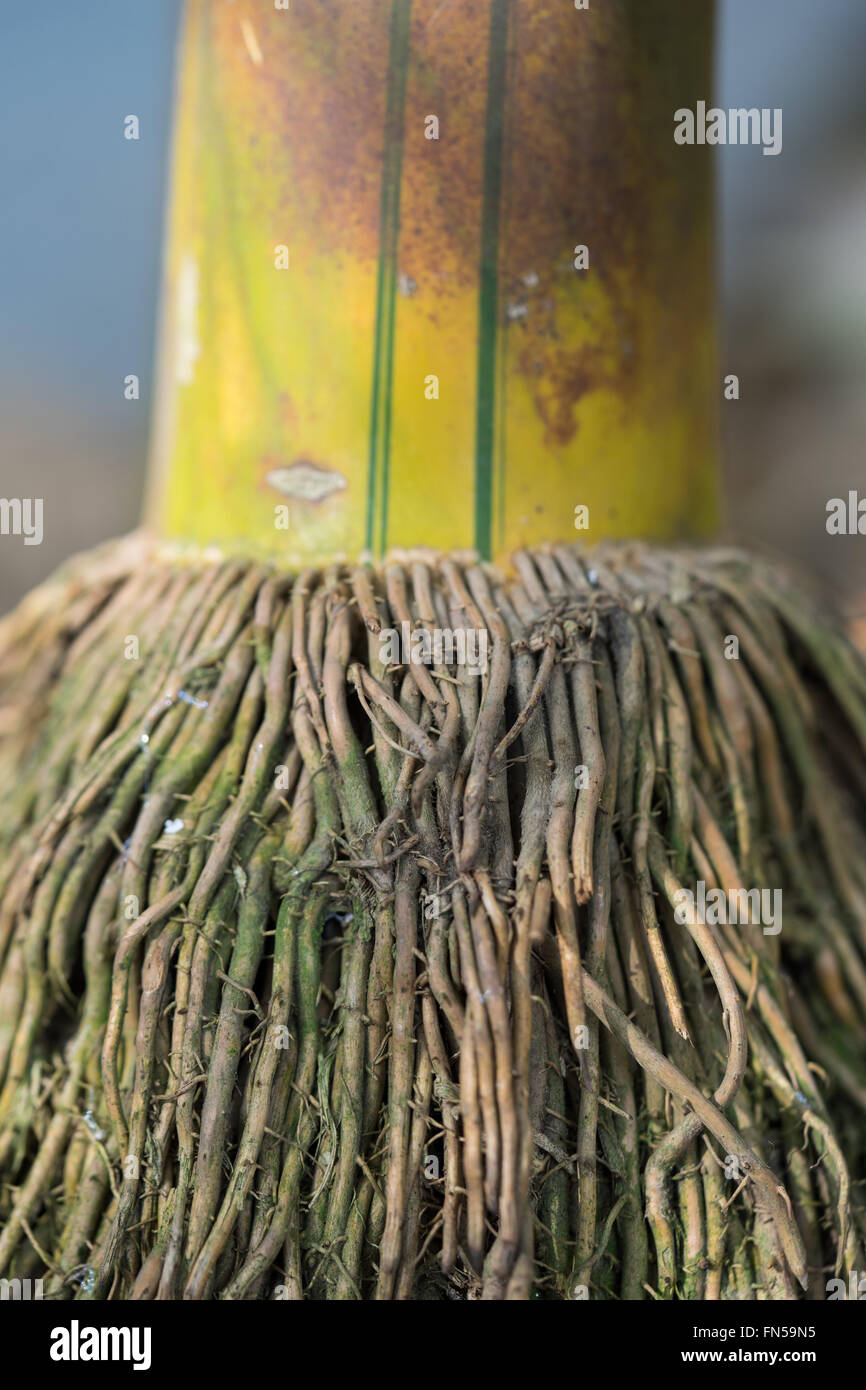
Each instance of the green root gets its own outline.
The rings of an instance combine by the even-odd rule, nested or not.
[[[52,1299],[566,1299],[786,1299],[823,1296],[827,1279],[865,1267],[866,1025],[866,665],[828,618],[768,565],[735,552],[559,547],[518,555],[511,578],[470,558],[409,552],[383,566],[288,575],[251,563],[167,554],[136,538],[72,563],[0,625],[0,773],[6,792],[0,849],[0,1276],[42,1278]]]

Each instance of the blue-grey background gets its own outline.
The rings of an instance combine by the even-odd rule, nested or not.
[[[69,554],[131,528],[137,523],[146,458],[174,53],[181,0],[0,1],[0,495],[50,498],[43,546],[0,545],[0,612]],[[803,560],[837,587],[851,610],[866,609],[866,539],[825,536],[825,500],[855,487],[866,493],[866,88],[866,3],[862,0],[720,0],[715,104],[784,108],[783,152],[772,159],[749,147],[718,150],[720,210],[719,266],[723,313],[722,370],[740,375],[741,400],[723,407],[728,531],[738,541],[766,543]],[[141,400],[125,402],[121,383],[128,372],[140,375]],[[140,141],[123,139],[123,117],[134,112],[141,121]],[[683,0],[683,23],[703,0]]]

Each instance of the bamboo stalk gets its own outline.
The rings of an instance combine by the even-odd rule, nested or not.
[[[420,545],[503,557],[518,545],[575,537],[576,507],[589,508],[581,539],[706,533],[716,518],[716,400],[709,151],[674,145],[673,111],[708,92],[712,6],[700,6],[685,25],[677,0],[652,0],[580,10],[548,0],[489,0],[462,7],[435,0],[336,0],[282,11],[241,0],[230,7],[189,0],[180,62],[149,519],[168,538],[260,553],[295,567]]]

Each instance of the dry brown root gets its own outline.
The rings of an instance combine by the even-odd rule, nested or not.
[[[384,565],[288,576],[251,563],[167,554],[135,538],[71,563],[0,625],[0,764],[6,796],[0,842],[0,1276],[45,1277],[50,1297],[87,1299],[785,1298],[822,1296],[827,1278],[864,1267],[866,1125],[866,666],[832,623],[766,564],[732,551],[557,547],[517,556],[511,578],[468,557],[407,553]]]

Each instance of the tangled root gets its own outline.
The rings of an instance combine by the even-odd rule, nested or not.
[[[0,840],[0,1274],[42,1275],[50,1298],[792,1298],[865,1264],[866,1210],[858,1174],[866,1129],[866,667],[838,631],[768,566],[735,552],[555,548],[516,556],[513,579],[465,557],[410,553],[383,566],[288,575],[248,562],[166,556],[137,538],[73,563],[0,626],[0,761],[6,793]],[[739,920],[730,903],[774,903],[770,918]],[[481,673],[448,640],[470,633]],[[685,889],[709,908],[688,912]]]

